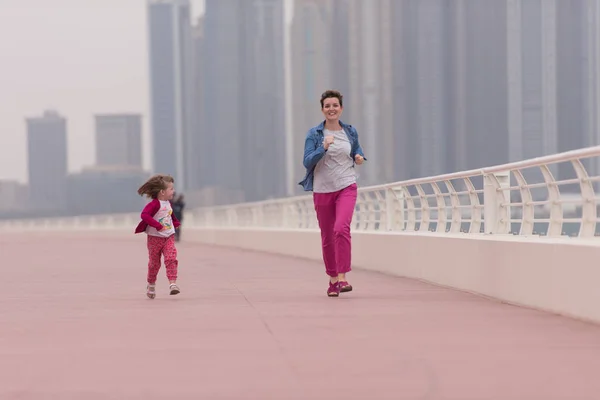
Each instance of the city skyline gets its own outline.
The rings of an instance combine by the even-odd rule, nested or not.
[[[497,2],[389,0],[296,0],[296,5],[303,4],[295,33],[290,32],[287,51],[279,44],[285,12],[282,0],[262,0],[221,2],[210,0],[213,16],[200,19],[185,12],[171,36],[176,39],[186,29],[187,43],[174,46],[180,50],[152,49],[152,12],[143,20],[146,47],[126,42],[107,50],[129,51],[121,58],[85,38],[89,31],[86,18],[75,18],[65,31],[78,33],[65,36],[75,63],[62,59],[56,45],[8,59],[13,72],[1,77],[19,91],[11,106],[19,105],[23,95],[30,101],[41,101],[52,88],[83,106],[110,99],[110,106],[94,107],[90,114],[138,113],[143,116],[144,169],[174,174],[185,189],[187,172],[195,173],[193,190],[205,188],[200,175],[210,175],[211,166],[216,168],[211,189],[223,190],[223,201],[279,197],[290,192],[290,185],[300,177],[293,159],[303,145],[294,136],[302,137],[314,117],[304,113],[313,108],[312,96],[326,88],[340,89],[346,98],[345,120],[358,127],[363,145],[375,162],[361,174],[361,184],[368,185],[473,168],[597,144],[598,128],[600,44],[595,23],[600,5],[596,0],[534,3],[517,0],[504,3]],[[54,109],[68,121],[68,173],[95,163],[93,142],[84,148],[77,140],[92,139],[81,127],[82,114],[76,114],[59,105],[24,112],[24,116],[37,115],[41,110]],[[23,156],[18,147],[19,129],[0,128],[5,144],[13,150],[1,160],[0,179],[24,180]],[[123,71],[134,53],[145,55],[144,66],[126,84],[136,84],[141,76],[147,78],[145,92],[105,82],[114,73]],[[172,105],[182,115],[162,131],[174,133],[175,141],[165,136],[161,146],[149,140],[150,130]],[[119,104],[156,90],[153,85],[164,89],[166,83],[172,86],[157,97],[167,108],[148,110],[148,105],[124,109]],[[192,80],[171,85],[172,78],[154,84],[150,73],[168,58],[176,77],[193,70]],[[202,152],[210,136],[215,145],[209,166],[189,165],[189,155]],[[180,105],[207,114],[202,118],[194,117],[193,137],[199,141],[189,146],[190,135],[177,130],[189,122],[189,112]],[[61,81],[57,66],[63,67],[61,73],[83,80],[91,86],[77,87],[77,97]],[[154,162],[173,141],[177,168]],[[61,16],[90,11],[90,3],[78,8],[72,0],[58,0],[63,7]],[[31,80],[18,78],[24,73],[13,68],[24,59],[29,62]],[[107,13],[124,10],[97,3],[96,19]],[[13,17],[30,15],[31,11],[13,4]],[[335,72],[315,86],[315,79],[335,65]],[[2,123],[15,117],[8,106],[0,117]],[[144,4],[166,5],[176,0],[144,0]],[[319,35],[313,24],[320,20],[329,30]],[[323,9],[309,17],[316,4],[332,6],[330,11]],[[175,15],[154,26],[166,28]],[[326,44],[321,50],[308,43],[315,40]],[[196,67],[184,66],[184,59],[195,59]],[[155,37],[174,43],[164,31]],[[290,107],[290,96],[294,103],[301,94],[300,107]],[[197,48],[190,56],[183,55],[184,48]],[[224,29],[230,21],[236,29]],[[94,75],[92,66],[103,71]],[[39,15],[46,9],[34,8]],[[148,150],[154,147],[154,158]]]
[[[147,0],[86,0],[85,6],[78,0],[56,0],[51,3],[44,0],[32,0],[25,3],[19,0],[3,0],[0,4],[0,45],[3,49],[3,72],[0,76],[0,138],[12,150],[0,159],[0,180],[14,180],[27,184],[26,118],[39,115],[48,109],[55,109],[68,120],[68,171],[75,172],[95,163],[95,114],[141,114],[144,169],[151,169],[149,120],[150,113],[147,18]],[[204,0],[191,0],[193,8],[193,22],[204,13]],[[111,20],[111,30],[106,29],[106,19]],[[43,30],[44,41],[38,40]]]

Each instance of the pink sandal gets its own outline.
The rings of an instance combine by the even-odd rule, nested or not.
[[[339,284],[339,282],[333,283],[330,281],[328,290],[327,291],[327,295],[330,297],[338,297],[340,293]]]
[[[353,287],[346,281],[338,281],[340,292],[344,293],[345,292],[349,292],[353,290]]]

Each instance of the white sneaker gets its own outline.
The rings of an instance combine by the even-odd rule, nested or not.
[[[180,290],[178,286],[174,283],[170,284],[170,295],[176,295],[180,293]]]
[[[154,299],[156,294],[155,291],[155,285],[152,285],[148,284],[147,287],[147,297],[151,299]]]

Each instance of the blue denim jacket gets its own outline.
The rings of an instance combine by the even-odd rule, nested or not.
[[[306,174],[303,180],[298,184],[304,187],[305,191],[313,191],[314,170],[319,160],[325,155],[326,151],[323,145],[324,135],[323,131],[325,122],[324,120],[321,124],[309,130],[306,136],[305,143],[303,162],[306,169]],[[363,151],[359,143],[358,134],[357,130],[352,125],[344,124],[341,120],[340,123],[350,142],[351,146],[351,152],[350,156],[354,160],[356,153],[364,157]]]

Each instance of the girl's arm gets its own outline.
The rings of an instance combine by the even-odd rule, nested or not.
[[[160,204],[158,200],[154,199],[154,200],[147,204],[141,213],[141,219],[149,225],[157,229],[160,230],[164,227],[160,223],[153,218],[156,213],[160,208]]]

